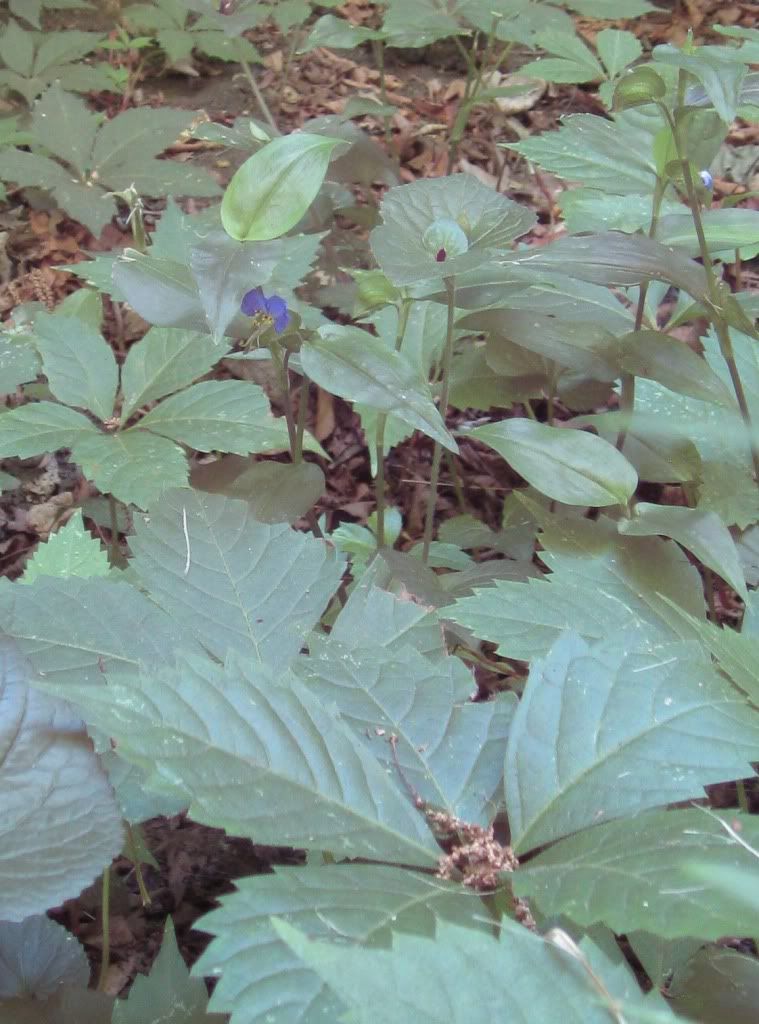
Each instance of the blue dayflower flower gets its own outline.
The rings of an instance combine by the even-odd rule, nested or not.
[[[276,294],[268,297],[264,293],[261,287],[257,287],[247,292],[242,299],[241,306],[242,313],[248,316],[262,315],[270,319],[277,333],[283,333],[290,321],[290,313],[288,309],[286,300]]]
[[[710,191],[713,187],[713,178],[711,174],[708,170],[700,170],[699,175],[700,179],[704,187]]]

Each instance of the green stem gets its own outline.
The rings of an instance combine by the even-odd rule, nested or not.
[[[675,148],[682,170],[685,187],[707,281],[707,288],[712,318],[722,357],[728,369],[739,409],[748,435],[755,478],[759,481],[759,449],[754,435],[751,415],[735,357],[728,324],[719,311],[721,307],[721,294],[705,235],[698,196],[689,161],[686,157],[676,122],[666,107],[660,105],[669,123],[672,132]]]
[[[739,808],[746,813],[749,813],[749,803],[747,790],[745,780],[738,780],[736,784],[737,788],[737,793]]]
[[[304,432],[308,409],[309,393],[309,387],[310,383],[308,379],[304,377],[301,386],[299,400],[298,414],[296,428],[296,445],[293,460],[296,465],[302,461]]]
[[[135,869],[135,873],[142,904],[143,908],[151,906],[152,899],[146,887],[141,867],[138,850],[133,828],[129,822],[125,822],[127,835],[127,846],[128,854],[134,865]]]
[[[384,440],[387,418],[387,414],[381,412],[377,418],[375,445],[377,464],[376,489],[376,532],[378,549],[385,545],[385,508],[386,504],[384,454]],[[396,352],[400,352],[403,342],[413,300],[409,298],[403,298],[398,310],[398,320],[394,348]]]
[[[537,423],[537,417],[535,413],[529,400],[525,400],[523,404],[528,417]]]
[[[110,962],[110,865],[103,871],[102,882],[102,906],[101,910],[102,932],[102,954],[97,986],[98,991],[105,991],[108,970]]]
[[[447,320],[446,339],[442,370],[442,390],[440,406],[440,413],[444,420],[449,403],[451,372],[454,345],[455,303],[455,279],[447,276],[444,280],[447,298]],[[423,551],[422,558],[424,565],[428,564],[434,524],[434,518],[442,452],[442,446],[438,440],[434,444],[432,465],[423,539]]]
[[[620,427],[616,442],[617,449],[621,452],[624,446],[631,419],[634,412],[635,396],[635,375],[624,372],[621,375],[620,409],[622,415]],[[648,237],[652,239],[656,231],[665,189],[658,177],[652,200],[652,214],[648,232]],[[640,331],[643,321],[649,282],[645,282],[640,285],[633,331]]]
[[[460,509],[464,513],[468,511],[465,495],[461,480],[455,455],[449,451],[445,451],[445,457],[452,480],[455,496]]]
[[[109,560],[112,566],[116,566],[120,561],[120,552],[118,518],[118,504],[113,495],[109,495],[108,498],[110,517],[110,531]]]
[[[384,107],[388,104],[386,83],[385,62],[385,45],[384,40],[380,39],[374,41],[373,48],[379,76],[380,97]],[[392,140],[391,123],[388,115],[383,113],[382,118],[384,131],[384,135],[386,146],[390,151]]]
[[[259,87],[248,61],[241,56],[238,56],[238,61],[249,84],[255,100],[261,114],[275,135],[279,136],[281,133],[278,127],[264,96]]]
[[[298,461],[297,428],[293,411],[290,392],[289,365],[290,351],[286,350],[283,358],[280,351],[275,359],[279,376],[280,396],[284,407],[288,433],[291,459],[295,465]],[[274,348],[271,353],[274,355]]]

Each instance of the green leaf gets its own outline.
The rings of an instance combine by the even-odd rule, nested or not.
[[[12,639],[37,674],[38,683],[44,678],[54,696],[63,695],[67,685],[77,682],[90,687],[102,683],[105,671],[112,678],[120,673],[134,673],[141,662],[147,665],[173,665],[177,648],[196,649],[193,638],[132,585],[103,578],[86,580],[72,576],[65,579],[41,577],[25,587],[3,581],[0,587],[0,602],[4,632]]]
[[[125,424],[140,407],[185,388],[198,378],[206,374],[225,353],[226,349],[217,345],[209,335],[195,332],[152,327],[140,341],[130,347],[121,372],[121,388],[123,396],[121,415],[121,425]]]
[[[473,631],[478,638],[498,644],[498,652],[505,657],[529,660],[546,655],[557,638],[567,631],[576,632],[589,641],[615,636],[627,650],[644,652],[652,646],[695,635],[692,628],[665,599],[703,620],[704,608],[700,575],[676,546],[656,538],[620,537],[614,524],[604,519],[595,524],[565,519],[546,525],[541,538],[544,549],[539,556],[552,572],[546,578],[524,582],[497,581],[493,587],[477,591],[446,610],[446,617]]]
[[[573,505],[603,506],[614,504],[626,504],[637,486],[637,475],[628,461],[610,444],[597,436],[581,431],[573,431],[539,424],[525,418],[514,418],[471,429],[466,436],[474,437],[496,450],[529,483],[554,500]]]
[[[216,936],[192,971],[198,975],[221,975],[210,1002],[212,1010],[231,1012],[251,1024],[292,1024],[339,1019],[345,1005],[281,940],[271,924],[272,916],[301,928],[312,936],[352,943],[375,944],[384,941],[391,930],[431,935],[443,920],[453,921],[477,930],[487,927],[485,920],[479,921],[482,905],[478,899],[463,900],[458,885],[418,873],[382,865],[339,864],[335,866],[276,869],[274,873],[236,881],[237,892],[221,897],[221,907],[202,918],[202,928]],[[286,989],[288,1000],[281,999]]]
[[[283,244],[277,241],[271,242],[246,243],[240,242],[219,231],[210,233],[191,248],[190,266],[198,288],[198,293],[215,340],[220,341],[233,318],[239,313],[241,301],[246,292],[269,281],[277,265],[283,259]]]
[[[565,237],[555,242],[502,259],[504,266],[524,265],[538,271],[557,271],[586,282],[610,286],[630,286],[653,280],[661,280],[684,290],[694,297],[708,301],[708,291],[704,269],[678,251],[641,235],[628,235],[621,232],[611,231],[583,236]]]
[[[723,817],[700,808],[671,811],[654,811],[591,828],[564,839],[535,857],[513,877],[515,893],[533,902],[547,918],[564,914],[584,928],[602,922],[619,934],[644,929],[664,938],[693,937],[714,941],[727,934],[751,934],[756,927],[757,907],[746,900],[755,889],[759,871],[755,855],[730,835],[729,828],[748,844],[759,842],[759,827],[754,816],[732,812]],[[726,894],[715,881],[722,869],[745,870],[743,892]],[[696,885],[691,872],[694,861],[710,866]]]
[[[138,518],[135,527],[136,535],[130,542],[134,568],[156,601],[192,632],[212,652],[223,658],[228,650],[237,650],[244,656],[282,667],[292,659],[323,612],[340,581],[344,563],[323,542],[283,525],[266,525],[255,521],[246,502],[184,489],[172,491],[152,507],[148,519]]]
[[[367,41],[382,38],[383,33],[361,26],[353,25],[344,18],[338,18],[333,15],[324,15],[317,19],[304,43],[298,49],[299,53],[307,52],[319,47],[325,47],[333,49],[352,49]]]
[[[702,563],[724,579],[745,600],[749,600],[746,584],[735,543],[726,526],[715,513],[701,510],[675,506],[660,506],[640,501],[635,507],[633,517],[619,522],[620,534],[636,536],[665,536],[671,538],[693,553]]]
[[[668,988],[668,996],[676,1012],[704,1024],[723,1024],[727,1020],[732,1024],[753,1024],[759,995],[759,963],[754,957],[744,955],[734,949],[716,946],[706,946],[695,953],[687,963],[676,971]]]
[[[744,248],[750,259],[754,255],[759,241],[759,211],[751,209],[726,209],[703,210],[702,222],[708,249],[712,253],[725,252],[732,254],[733,250]],[[662,216],[657,226],[656,237],[665,244],[687,249],[690,255],[700,256],[700,247],[692,217],[689,213],[679,213]]]
[[[656,170],[653,154],[638,147],[631,149],[629,145],[629,133],[626,128],[600,116],[588,114],[577,114],[564,117],[560,128],[520,142],[504,144],[505,148],[518,152],[529,160],[569,181],[576,182],[586,187],[624,195],[651,194],[656,182]],[[625,161],[620,161],[620,151],[625,153]]]
[[[573,83],[595,81],[603,76],[603,68],[585,43],[576,35],[550,29],[546,29],[536,33],[535,44],[545,51],[558,56],[546,58],[541,57],[523,66],[521,70],[524,74],[536,76],[547,81]]]
[[[112,416],[118,382],[118,369],[112,350],[101,334],[78,318],[44,313],[40,313],[35,318],[34,331],[38,348],[42,357],[43,371],[55,396],[67,405],[82,408],[92,412],[105,422]]]
[[[526,1021],[562,1021],[566,1024],[607,1024],[610,1018],[609,1007],[571,955],[558,949],[512,920],[502,919],[497,936],[440,921],[434,941],[430,937],[394,935],[392,950],[313,940],[290,925],[275,919],[273,925],[280,937],[309,968],[317,973],[352,1011],[350,1019],[358,1024],[396,1024],[413,1020],[419,1024],[485,1024],[500,1019]],[[636,1019],[628,1014],[628,1001],[634,1005],[643,999],[635,979],[626,971],[610,973],[607,960],[601,972],[605,992],[612,992],[616,1013],[624,1012],[626,1021]]]
[[[0,926],[0,958],[2,962],[0,981],[3,1001],[19,998],[31,998],[39,1006],[64,986],[86,988],[89,982],[90,970],[86,953],[82,945],[72,937],[69,931],[43,914],[38,914],[16,923],[5,921]]]
[[[158,109],[142,107],[127,110],[106,122],[98,133],[94,145],[92,161],[98,180],[110,187],[127,187],[132,182],[124,180],[125,170],[155,158],[178,139],[182,132],[189,128],[194,118],[193,112],[172,109],[167,107]]]
[[[627,654],[611,632],[608,641],[592,647],[570,632],[558,640],[545,658],[534,662],[510,732],[505,766],[506,800],[515,851],[524,852],[590,826],[669,803],[703,797],[704,786],[745,776],[759,741],[759,717],[749,713],[745,702],[713,669],[696,644],[652,646],[647,653]]]
[[[292,523],[308,512],[325,491],[325,475],[316,464],[303,461],[297,464],[288,464],[271,461],[257,461],[232,457],[197,467],[191,475],[191,486],[210,493],[220,493],[232,498],[239,498],[248,502],[253,518],[264,523]]]
[[[74,62],[79,60],[97,48],[104,38],[102,33],[74,30],[49,32],[44,35],[37,51],[34,66],[34,75],[43,76],[67,71]],[[56,6],[60,9],[64,7],[62,0],[56,0]],[[90,5],[78,4],[75,6],[83,8]],[[52,3],[47,2],[46,6],[53,7]],[[70,65],[65,69],[64,65]]]
[[[759,639],[751,632],[740,633],[728,627],[719,628],[710,623],[684,616],[696,631],[698,640],[714,658],[719,666],[738,688],[744,692],[753,703],[759,703],[759,660]]]
[[[631,32],[607,28],[600,31],[596,38],[596,48],[610,78],[614,78],[642,55],[643,49],[639,39]]]
[[[39,373],[39,360],[35,350],[28,337],[18,338],[9,333],[0,333],[0,394],[10,394],[21,384],[35,380]]]
[[[7,67],[19,74],[26,77],[31,76],[34,54],[33,34],[21,28],[15,20],[11,19],[7,24],[4,31],[0,37],[0,56]]]
[[[24,187],[35,187],[51,189],[66,183],[68,178],[64,169],[52,159],[35,153],[30,153],[10,147],[4,147],[0,155],[0,176],[5,181],[17,182]]]
[[[358,328],[327,325],[319,329],[318,334],[303,345],[300,355],[304,373],[319,385],[344,398],[393,415],[414,429],[418,429],[452,451],[459,450],[432,400],[428,386],[418,371],[403,354],[388,349],[383,341]]]
[[[332,641],[311,644],[312,657],[299,661],[294,669],[325,706],[334,706],[359,736],[363,736],[380,763],[399,784],[408,783],[426,802],[466,821],[487,825],[498,809],[503,757],[508,729],[516,704],[512,694],[493,702],[472,703],[473,676],[457,657],[432,662],[410,647],[400,648],[394,658],[386,648],[374,645],[359,648]],[[397,679],[404,678],[404,688],[398,688]]]
[[[273,140],[248,159],[233,176],[225,192],[221,208],[223,227],[232,238],[243,241],[269,240],[284,235],[300,221],[319,192],[334,148],[340,144],[340,140],[304,132],[296,133]]]
[[[111,1024],[217,1024],[221,1024],[222,1018],[215,1014],[207,1015],[208,993],[203,978],[192,978],[178,947],[172,920],[167,918],[160,950],[151,968],[149,976],[137,975],[127,1000],[115,1000]]]
[[[21,582],[27,585],[40,576],[51,576],[64,577],[77,576],[86,578],[107,575],[110,570],[107,554],[99,544],[84,527],[81,511],[77,510],[70,520],[45,542],[39,544],[33,556],[27,564]]]
[[[734,407],[734,399],[730,391],[705,360],[699,356],[682,341],[662,332],[650,330],[640,330],[626,335],[620,339],[622,368],[633,375],[658,381],[670,390],[702,400]]]
[[[434,864],[439,849],[422,816],[358,740],[300,684],[275,680],[263,667],[231,653],[224,670],[204,656],[182,660],[175,670],[109,683],[108,687],[67,689],[67,697],[83,704],[87,720],[115,738],[122,757],[149,770],[148,785],[160,791],[188,795],[190,815],[198,822],[262,842],[332,850],[339,856],[372,858],[426,866]],[[218,799],[220,785],[225,800]]]
[[[112,276],[117,288],[134,310],[148,322],[157,326],[179,328],[196,331],[207,330],[207,322],[195,280],[190,271],[183,263],[128,249],[113,263]],[[3,161],[0,156],[0,174]]]
[[[385,194],[380,207],[383,224],[372,231],[370,238],[372,250],[385,275],[396,285],[449,277],[488,263],[498,251],[508,249],[516,238],[528,232],[535,224],[535,214],[468,175],[461,174],[433,179],[424,179],[408,185],[395,186]],[[425,234],[431,226],[440,221],[454,221],[466,236],[468,249],[453,256],[434,244],[424,245]]]
[[[168,488],[183,486],[187,482],[188,468],[184,453],[171,441],[144,431],[135,429],[113,434],[98,433],[77,440],[72,449],[72,457],[82,468],[84,475],[93,481],[102,492],[110,494],[127,504],[132,503],[141,508],[147,508]]]
[[[71,165],[83,179],[89,166],[94,138],[100,124],[100,117],[92,113],[81,99],[62,89],[59,82],[55,82],[36,103],[32,114],[31,129],[37,139],[45,148]]]
[[[662,483],[695,481],[699,476],[702,464],[695,445],[685,437],[666,431],[649,417],[635,414],[631,420],[616,412],[593,415],[580,416],[570,421],[578,426],[592,426],[605,440],[615,444],[623,423],[628,427],[624,448],[625,456],[635,468],[641,480]]]
[[[32,402],[11,410],[0,416],[0,458],[15,457],[25,458],[66,447],[72,448],[77,441],[89,437],[100,437],[97,427],[82,414],[52,402]]]
[[[653,60],[685,70],[696,78],[703,86],[718,115],[728,124],[734,120],[740,100],[740,89],[746,74],[746,67],[722,48],[718,47],[698,47],[690,54],[669,44],[654,47],[652,54]]]
[[[238,454],[279,452],[287,449],[289,444],[286,424],[283,418],[274,418],[271,413],[268,399],[261,386],[245,381],[226,381],[203,381],[168,398],[157,406],[139,421],[139,427],[204,452],[216,450]]]
[[[116,857],[123,844],[121,817],[106,776],[101,769],[83,727],[64,701],[42,694],[28,685],[35,678],[12,639],[5,635],[0,645],[0,748],[3,758],[0,767],[0,840],[3,852],[0,870],[0,919],[17,922],[77,895]]]

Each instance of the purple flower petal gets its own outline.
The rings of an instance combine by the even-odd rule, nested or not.
[[[260,312],[267,312],[267,301],[261,288],[257,287],[247,292],[244,296],[241,303],[241,309],[242,313],[248,316],[252,316]]]
[[[288,325],[290,321],[290,315],[288,310],[286,301],[279,296],[273,295],[267,301],[267,312],[272,318],[276,332],[281,333]]]

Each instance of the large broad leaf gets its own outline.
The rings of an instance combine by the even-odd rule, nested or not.
[[[130,545],[134,553],[134,568],[155,599],[182,625],[190,629],[207,648],[221,658],[231,649],[278,667],[284,667],[300,649],[303,640],[323,612],[340,581],[344,563],[324,543],[284,525],[266,525],[253,520],[246,502],[184,489],[172,491],[151,508],[150,517],[136,521],[136,535]]]
[[[190,478],[191,486],[207,492],[245,500],[249,504],[253,518],[264,523],[292,523],[308,512],[324,492],[325,480],[323,471],[315,463],[302,461],[297,464],[276,462],[271,460],[242,459],[233,456],[195,467]]]
[[[656,169],[653,154],[629,148],[629,134],[626,129],[605,118],[590,114],[575,114],[564,118],[560,128],[520,142],[504,144],[507,148],[518,152],[532,162],[570,181],[579,183],[587,187],[624,195],[648,194],[652,191],[656,182]],[[625,160],[620,162],[620,151],[625,153]]]
[[[732,812],[724,818],[699,809],[647,813],[585,830],[565,839],[539,854],[514,876],[514,891],[530,900],[548,917],[564,914],[583,927],[602,922],[620,934],[640,929],[668,938],[693,936],[713,941],[727,934],[751,934],[756,926],[757,908],[748,904],[743,893],[725,893],[706,876],[696,885],[689,868],[700,861],[716,873],[722,869],[744,869],[746,887],[755,891],[759,870],[755,853],[734,838],[736,832],[747,844],[759,844],[759,825],[755,817]]]
[[[207,321],[196,282],[188,268],[181,262],[128,249],[113,263],[112,274],[114,283],[134,310],[150,323],[159,326],[188,329],[194,331],[207,329]],[[3,168],[0,162],[0,175]]]
[[[130,347],[121,372],[121,388],[123,396],[121,418],[122,425],[142,406],[180,390],[208,372],[225,353],[226,349],[216,344],[207,334],[171,329],[152,327],[140,341]]]
[[[715,513],[675,506],[662,506],[641,502],[636,505],[632,518],[620,521],[619,526],[620,533],[630,536],[669,536],[690,551],[706,566],[723,578],[744,600],[748,601],[748,593],[735,542],[724,524]]]
[[[33,556],[26,565],[21,582],[27,584],[41,576],[67,577],[72,576],[87,578],[107,575],[110,570],[107,554],[100,544],[84,527],[81,510],[77,510],[70,520],[53,534],[47,541],[39,544]]]
[[[512,724],[505,764],[506,799],[515,850],[524,852],[589,826],[668,803],[703,797],[703,786],[746,776],[759,748],[759,718],[702,655],[698,645],[663,644],[640,654],[628,654],[613,633],[607,642],[592,647],[571,632],[558,640],[546,657],[532,664],[529,679]]]
[[[496,643],[502,656],[528,660],[545,655],[557,637],[571,629],[592,642],[615,634],[628,650],[646,651],[652,645],[694,635],[692,629],[666,600],[702,619],[704,607],[700,575],[676,546],[656,538],[620,537],[610,522],[567,521],[551,523],[542,535],[541,559],[552,571],[547,578],[520,583],[498,580],[493,587],[480,590],[446,610],[446,615],[481,638]]]
[[[734,949],[711,945],[700,949],[682,966],[678,967],[668,986],[668,995],[678,1015],[677,1019],[697,1020],[702,1024],[754,1024],[759,996],[759,963],[755,957],[746,955]]]
[[[734,407],[735,401],[731,392],[707,362],[684,343],[662,332],[650,330],[643,330],[629,333],[620,340],[621,352],[620,360],[622,368],[628,373],[658,381],[670,390],[705,401],[717,403],[724,406]]]
[[[352,1010],[350,1019],[358,1024],[397,1024],[412,1021],[422,1024],[490,1024],[499,1019],[534,1022],[562,1021],[568,1024],[609,1024],[611,1007],[628,1022],[642,1020],[665,1022],[673,1019],[660,997],[651,1005],[626,967],[615,967],[591,943],[584,943],[580,955],[591,960],[593,973],[602,981],[604,997],[576,959],[515,922],[506,919],[501,921],[499,937],[441,921],[434,941],[427,937],[395,935],[391,951],[313,940],[284,922],[275,922],[276,930],[305,964],[318,974]]]
[[[46,149],[63,159],[75,169],[83,179],[88,170],[93,142],[102,118],[90,111],[81,99],[61,88],[60,82],[55,82],[36,103],[32,114],[31,129],[33,133]]]
[[[722,120],[729,124],[735,117],[740,100],[740,89],[747,70],[743,63],[733,58],[731,54],[717,47],[706,47],[692,48],[692,52],[688,53],[669,44],[654,47],[653,56],[655,61],[674,66],[690,73],[702,84],[712,104]]]
[[[26,458],[64,447],[72,448],[77,441],[84,438],[97,438],[101,436],[96,426],[84,415],[66,407],[52,402],[33,402],[4,413],[0,418],[0,458],[15,457]]]
[[[498,791],[502,776],[502,761],[509,725],[516,703],[512,695],[503,695],[498,701],[473,703],[474,679],[458,658],[431,661],[410,647],[400,648],[394,656],[383,646],[351,647],[333,641],[310,644],[312,656],[296,664],[295,670],[325,706],[334,706],[359,735],[367,737],[371,750],[402,789],[408,783],[425,801],[459,818],[485,825],[493,818],[500,804]],[[404,679],[403,687],[398,686],[399,677]]]
[[[469,430],[466,436],[474,437],[496,450],[529,483],[552,499],[571,505],[602,506],[627,503],[638,483],[636,471],[616,448],[600,437],[581,431],[577,432],[540,424],[525,418],[514,418]]]
[[[12,638],[39,678],[54,687],[53,693],[64,695],[63,685],[76,682],[92,685],[103,681],[103,673],[135,672],[139,664],[173,664],[176,649],[195,649],[194,640],[185,628],[175,623],[135,587],[108,579],[80,579],[69,575],[66,579],[40,578],[23,587],[3,580],[0,584],[0,616],[5,634]]]
[[[107,779],[80,723],[63,700],[50,697],[29,687],[35,676],[12,639],[5,636],[0,641],[0,806],[0,919],[18,921],[78,895],[117,856],[123,842],[120,812]]]
[[[396,285],[451,276],[486,264],[496,252],[509,248],[515,239],[529,231],[535,223],[535,214],[484,185],[475,178],[464,174],[432,179],[426,179],[389,189],[380,206],[383,223],[371,233],[371,246],[379,264],[389,279]],[[458,228],[459,244],[454,248],[446,247],[446,231],[448,227]],[[440,234],[434,229],[439,226]]]
[[[172,920],[168,917],[164,930],[163,939],[159,953],[152,965],[149,976],[137,975],[127,1000],[115,1000],[111,1024],[209,1024],[222,1024],[223,1019],[215,1014],[207,1015],[208,992],[205,984],[201,978],[192,978],[178,947]]]
[[[30,341],[24,338],[16,338],[11,333],[0,334],[0,394],[11,394],[21,384],[35,380],[39,372],[39,359],[35,350]]]
[[[194,118],[194,113],[175,109],[141,107],[124,111],[105,123],[98,133],[94,143],[92,161],[97,180],[112,188],[126,188],[130,183],[129,174],[150,165],[150,161],[177,140],[181,133],[189,128]],[[138,191],[143,191],[139,182],[134,181]],[[180,189],[172,193],[176,195],[186,194]],[[187,174],[191,169],[184,166],[182,170]]]
[[[383,341],[357,328],[328,325],[320,329],[316,337],[303,345],[300,355],[304,372],[319,385],[339,396],[386,413],[391,413],[414,429],[418,429],[452,451],[458,450],[431,398],[429,388],[419,372],[402,353],[389,350]]]
[[[113,434],[100,433],[77,440],[72,447],[73,460],[80,464],[85,475],[97,485],[98,489],[128,504],[134,504],[141,508],[147,508],[168,488],[185,485],[188,475],[187,461],[182,450],[169,440],[142,430],[134,429]]]
[[[204,656],[183,659],[175,670],[151,673],[98,688],[67,687],[67,697],[80,705],[87,721],[114,738],[121,757],[148,771],[148,785],[154,790],[187,797],[192,819],[259,842],[333,851],[337,856],[360,857],[427,866],[435,863],[439,849],[421,814],[357,738],[299,683],[281,684],[261,666],[231,654],[224,669]]]
[[[35,317],[34,330],[43,365],[43,371],[55,396],[65,404],[89,410],[105,422],[112,414],[118,381],[118,369],[112,350],[99,332],[76,317],[40,313]]]
[[[720,628],[708,622],[684,616],[693,628],[700,643],[714,658],[720,667],[739,689],[743,691],[753,703],[759,705],[759,639],[755,632],[744,626],[744,632],[740,633],[729,627]]]
[[[341,144],[339,139],[302,132],[274,139],[252,156],[236,171],[225,192],[221,209],[222,222],[225,230],[234,240],[255,241],[274,239],[285,234],[300,221],[319,192],[334,148]]]
[[[641,235],[612,231],[582,236],[565,237],[547,245],[530,249],[501,261],[507,269],[515,265],[532,268],[534,272],[559,272],[586,282],[604,285],[630,286],[653,280],[668,282],[686,291],[695,298],[708,301],[708,293],[706,277],[703,268],[676,249],[668,247]]]
[[[479,899],[462,899],[460,886],[439,879],[387,866],[346,864],[319,868],[277,870],[274,874],[238,880],[236,893],[222,897],[222,906],[204,917],[201,927],[217,936],[193,969],[197,975],[221,975],[210,1002],[211,1009],[234,1013],[233,1020],[250,1024],[311,1024],[338,1019],[345,1005],[282,941],[270,923],[273,916],[303,929],[311,936],[357,943],[375,943],[385,941],[391,930],[431,936],[441,920],[454,921],[475,929],[489,926]]]
[[[290,447],[285,419],[272,417],[268,398],[261,387],[248,381],[202,381],[166,399],[140,420],[138,426],[203,452],[218,451],[239,454],[280,452]]]

